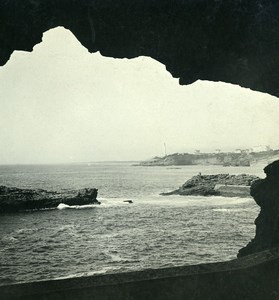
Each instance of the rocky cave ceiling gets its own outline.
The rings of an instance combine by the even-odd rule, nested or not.
[[[179,78],[180,84],[189,84],[199,79],[204,80],[228,82],[259,91],[279,96],[278,74],[279,66],[279,1],[267,0],[112,0],[1,0],[0,5],[0,65],[6,64],[14,50],[32,51],[33,46],[42,41],[43,32],[58,26],[63,26],[71,31],[83,45],[91,52],[100,51],[101,55],[118,58],[132,58],[143,55],[151,57],[164,64],[169,72],[175,77]]]

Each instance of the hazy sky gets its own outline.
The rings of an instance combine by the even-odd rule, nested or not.
[[[265,94],[252,91],[228,84],[199,81],[189,86],[180,86],[177,79],[173,79],[162,64],[147,57],[136,58],[132,60],[106,58],[98,54],[90,54],[75,38],[70,31],[60,27],[45,33],[41,44],[35,46],[32,53],[18,51],[13,54],[9,62],[0,69],[0,163],[54,163],[107,160],[132,160],[145,159],[164,154],[164,141],[167,145],[167,152],[190,152],[196,149],[207,151],[216,149],[231,150],[241,147],[245,148],[260,145],[269,145],[274,148],[279,148],[279,99]]]

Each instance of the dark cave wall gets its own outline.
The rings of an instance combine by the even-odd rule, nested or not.
[[[270,248],[279,247],[279,160],[277,160],[267,166],[264,170],[266,174],[266,178],[258,180],[253,183],[251,187],[251,194],[255,200],[257,204],[261,207],[261,211],[255,221],[256,227],[256,234],[254,239],[252,239],[250,243],[239,251],[238,256],[239,257],[262,251]]]
[[[141,0],[47,0],[1,0],[0,5],[0,65],[4,65],[14,50],[32,51],[33,46],[41,41],[43,32],[58,26],[63,26],[71,31],[90,52],[100,51],[102,55],[120,58],[130,58],[142,55],[149,56],[165,64],[168,71],[175,77],[180,78],[180,84],[189,84],[199,79],[215,81],[224,81],[279,96],[278,74],[279,64],[279,2],[272,0]]]

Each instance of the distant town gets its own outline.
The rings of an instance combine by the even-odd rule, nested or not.
[[[175,153],[167,155],[166,152],[164,157],[155,157],[149,160],[146,160],[139,163],[140,166],[161,166],[184,165],[211,165],[234,166],[249,166],[258,162],[263,161],[271,162],[272,161],[279,158],[279,150],[274,150],[269,146],[257,146],[252,148],[242,149],[236,149],[231,152],[224,152],[223,153],[221,149],[217,149],[213,152],[208,153],[202,152],[198,149],[193,153]]]

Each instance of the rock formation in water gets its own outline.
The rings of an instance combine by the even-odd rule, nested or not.
[[[266,178],[258,180],[253,183],[251,187],[251,194],[257,203],[261,208],[259,215],[255,221],[256,227],[256,233],[255,237],[247,246],[243,248],[239,251],[238,256],[244,256],[252,253],[257,252],[275,247],[279,247],[279,160],[268,165],[264,170],[266,174]]]
[[[83,189],[76,191],[70,192],[72,191],[61,193],[39,189],[21,189],[13,187],[0,186],[0,213],[11,212],[15,212],[27,210],[48,209],[57,207],[61,203],[69,205],[76,205],[97,204],[101,204],[97,199],[97,189],[93,188],[87,189]]]
[[[278,74],[279,64],[278,56],[279,42],[279,5],[277,0],[245,0],[241,1],[231,0],[132,0],[65,0],[61,1],[53,0],[35,0],[15,1],[1,0],[0,5],[0,65],[4,65],[10,57],[14,50],[32,51],[33,46],[41,42],[43,32],[58,26],[63,26],[74,34],[83,46],[91,52],[100,51],[101,55],[118,58],[132,58],[140,56],[149,56],[164,64],[166,68],[174,77],[179,79],[180,84],[191,84],[197,80],[224,81],[279,96]]]
[[[253,182],[259,179],[257,176],[244,174],[238,175],[223,174],[211,175],[203,175],[199,174],[199,175],[193,177],[187,181],[178,189],[168,193],[163,193],[160,195],[180,195],[209,196],[244,197],[250,197],[250,187]]]

